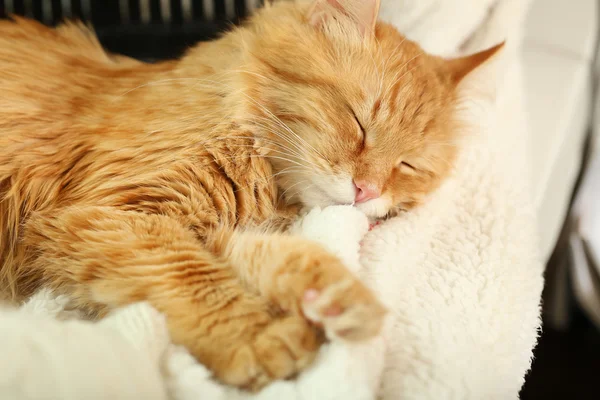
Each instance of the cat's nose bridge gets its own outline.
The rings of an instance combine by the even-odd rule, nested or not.
[[[369,163],[364,162],[356,166],[354,173],[354,181],[363,183],[370,188],[375,191],[379,191],[380,195],[383,190],[384,183],[388,177],[388,172],[384,169],[379,166],[379,163],[375,162]]]

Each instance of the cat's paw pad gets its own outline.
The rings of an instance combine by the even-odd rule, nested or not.
[[[302,307],[305,316],[313,322],[323,326],[328,338],[339,338],[351,341],[357,341],[367,339],[375,336],[380,332],[386,311],[382,304],[373,296],[371,292],[358,281],[354,279],[349,278],[329,285],[320,290],[310,289],[306,291],[303,298]]]

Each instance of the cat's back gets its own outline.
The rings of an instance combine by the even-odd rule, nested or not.
[[[113,101],[124,89],[118,86],[134,87],[158,73],[170,69],[169,65],[149,65],[126,57],[113,55],[104,51],[93,32],[79,23],[68,23],[55,29],[49,28],[34,21],[18,18],[13,21],[0,21],[0,123],[0,182],[24,167],[41,169],[41,165],[59,166],[65,158],[87,153],[106,140],[102,138],[114,131],[115,119],[127,114],[124,101]],[[131,109],[143,110],[145,106],[138,101],[128,104]]]
[[[52,29],[31,20],[17,18],[13,21],[0,21],[0,149],[0,196],[9,182],[16,182],[19,175],[28,176],[28,182],[38,179],[48,180],[62,172],[60,167],[66,156],[75,156],[85,148],[85,129],[78,129],[76,119],[94,102],[93,95],[101,78],[99,71],[110,71],[110,63],[117,64],[103,50],[92,32],[81,25],[73,23]]]
[[[121,56],[115,56],[105,52],[94,34],[82,25],[71,23],[52,29],[33,21],[18,18],[14,21],[0,21],[0,150],[0,225],[7,207],[15,207],[23,201],[37,206],[55,201],[59,193],[64,197],[70,192],[85,193],[102,184],[106,177],[117,176],[123,180],[130,178],[141,162],[135,164],[135,159],[146,160],[139,149],[149,140],[141,141],[144,117],[148,118],[148,105],[139,98],[133,101],[126,100],[121,94],[126,88],[135,87],[170,68],[169,64],[151,65]],[[14,202],[10,204],[7,193],[12,194]],[[95,177],[103,170],[102,179]]]
[[[101,70],[109,72],[111,68],[123,68],[123,65],[137,65],[136,61],[123,58],[116,59],[104,51],[93,33],[80,24],[70,23],[55,29],[48,28],[34,21],[17,18],[15,21],[0,21],[0,93],[0,126],[10,124],[11,126],[38,123],[51,124],[59,120],[60,116],[72,115],[77,106],[76,99],[83,100],[92,93],[94,88],[102,79]]]
[[[158,186],[169,189],[172,182],[192,182],[195,188],[194,201],[210,204],[209,197],[219,195],[232,204],[247,191],[254,197],[254,180],[268,192],[266,209],[271,210],[272,191],[269,164],[260,157],[251,157],[252,148],[240,134],[229,133],[230,127],[222,121],[220,89],[206,89],[201,79],[189,78],[188,69],[198,74],[203,67],[192,64],[181,71],[176,70],[177,61],[148,64],[106,53],[90,31],[73,24],[51,29],[32,21],[18,20],[14,22],[0,22],[0,228],[18,225],[31,212],[73,203],[135,207],[149,197],[147,191]],[[233,205],[230,213],[244,219],[258,213],[237,210]],[[218,133],[231,135],[231,140],[223,141]],[[238,191],[231,187],[232,179],[239,187]],[[3,245],[0,231],[0,260]],[[180,198],[191,198],[188,192]]]

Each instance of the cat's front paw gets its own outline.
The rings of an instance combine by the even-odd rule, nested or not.
[[[323,327],[329,339],[339,338],[351,341],[357,341],[371,338],[377,335],[381,330],[386,312],[385,308],[367,287],[353,276],[347,276],[346,278],[332,281],[324,285],[310,288],[304,292],[301,307],[304,314],[309,320]]]

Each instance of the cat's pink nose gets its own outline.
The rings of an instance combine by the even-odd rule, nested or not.
[[[355,203],[362,203],[380,197],[381,193],[380,189],[374,184],[367,181],[359,180],[354,181],[356,189],[355,199]]]

